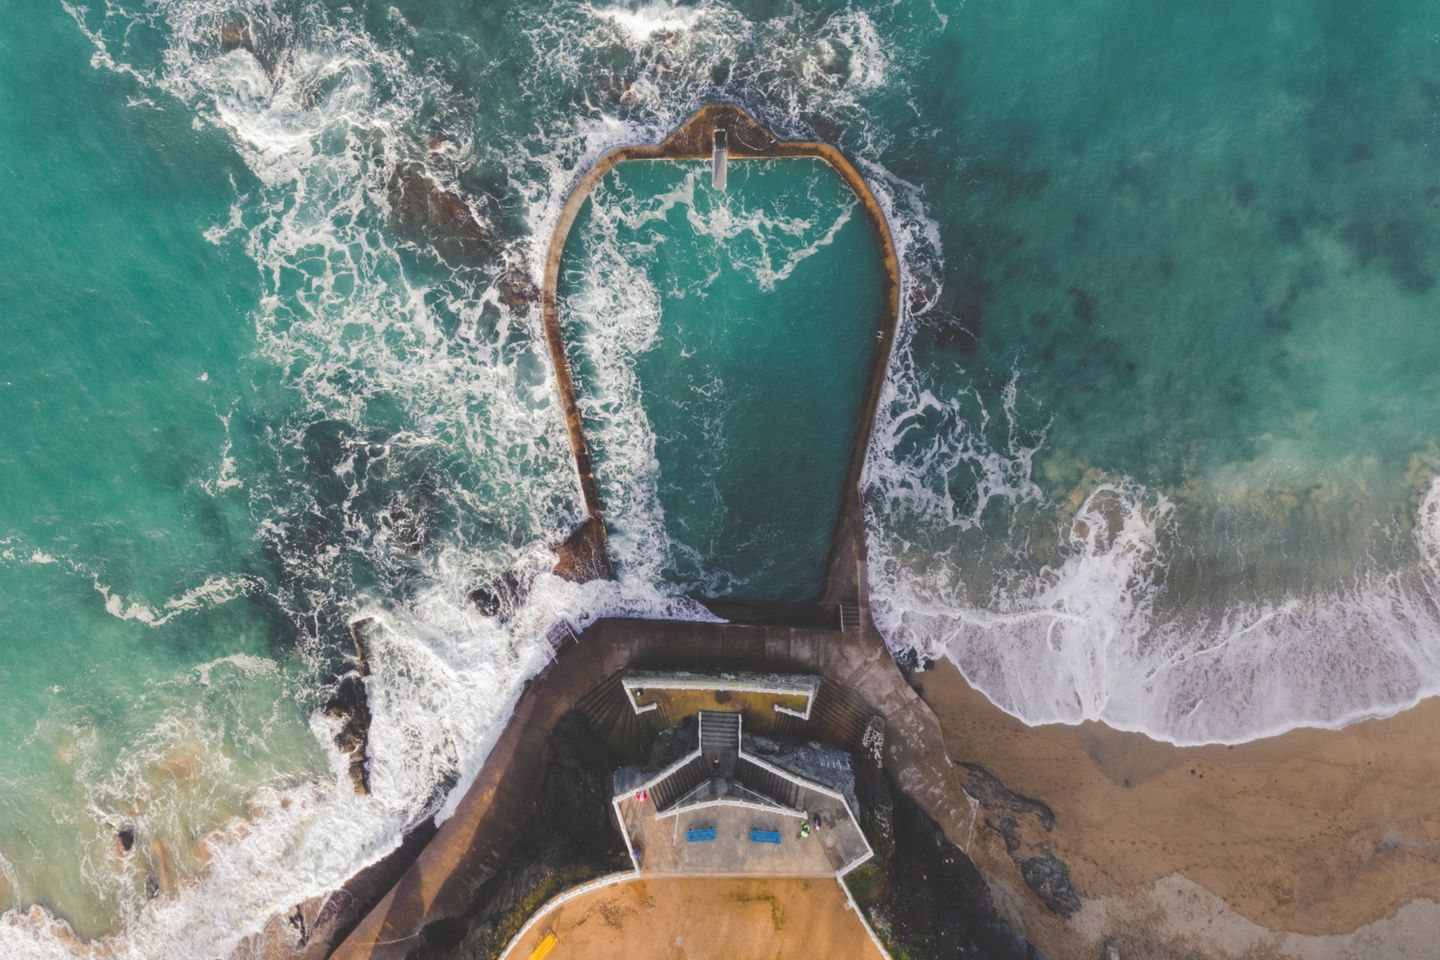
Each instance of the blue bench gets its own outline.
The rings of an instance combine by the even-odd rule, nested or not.
[[[756,843],[773,844],[778,845],[781,841],[781,836],[778,831],[755,829],[750,829],[750,841]]]
[[[687,842],[693,843],[698,842],[710,842],[716,840],[716,829],[712,827],[706,828],[688,828],[686,836]]]

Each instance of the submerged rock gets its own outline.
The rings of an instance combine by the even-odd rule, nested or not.
[[[408,496],[398,495],[392,501],[381,517],[381,524],[387,530],[392,541],[406,554],[417,555],[429,542],[430,517],[432,510],[432,499],[427,489],[420,487]]]
[[[501,303],[509,309],[518,313],[528,311],[530,306],[540,301],[541,293],[527,272],[521,268],[513,264],[506,267],[505,271],[497,282],[497,288]]]
[[[366,684],[370,674],[367,649],[364,636],[366,630],[373,626],[374,621],[367,618],[351,623],[351,633],[354,644],[357,668],[341,677],[323,709],[325,714],[341,721],[341,725],[334,738],[337,747],[349,757],[349,774],[356,793],[369,794],[368,735],[372,717],[368,703]]]
[[[482,615],[507,620],[522,606],[528,593],[529,585],[521,580],[512,570],[498,579],[479,585],[470,591],[469,598]]]
[[[117,831],[117,839],[122,851],[127,854],[132,851],[134,847],[136,836],[136,831],[134,825],[128,823],[121,826]]]
[[[453,263],[476,263],[486,260],[491,252],[488,230],[479,222],[462,196],[441,186],[423,164],[412,162],[398,164],[387,183],[391,225],[395,230],[413,240],[432,244],[443,258]]]
[[[818,113],[811,113],[806,117],[817,138],[824,142],[837,143],[843,135],[843,127],[838,120],[826,114]]]

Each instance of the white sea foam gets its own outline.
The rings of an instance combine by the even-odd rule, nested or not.
[[[92,575],[93,588],[103,597],[106,612],[119,619],[137,621],[152,627],[161,626],[188,612],[230,602],[261,587],[253,578],[220,576],[212,576],[197,586],[165,600],[158,609],[144,601],[127,599],[116,593],[96,576]]]
[[[1232,601],[1220,617],[1158,609],[1168,568],[1163,544],[1174,513],[1169,501],[1136,485],[1101,483],[1075,512],[1067,556],[1059,566],[1007,576],[978,600],[965,595],[964,575],[944,561],[917,565],[895,551],[893,538],[872,537],[877,620],[891,642],[952,659],[993,702],[1029,723],[1098,721],[1180,744],[1247,741],[1302,726],[1338,727],[1362,718],[1392,714],[1440,691],[1440,595],[1433,567],[1359,575],[1350,586],[1265,602]],[[1423,553],[1434,534],[1423,523],[1436,498],[1432,488],[1416,532]]]
[[[922,533],[973,531],[989,505],[1022,506],[1039,498],[1030,463],[1044,439],[1013,423],[1019,382],[1012,382],[1000,410],[986,410],[978,395],[942,396],[910,345],[916,315],[936,301],[943,248],[920,188],[873,163],[894,133],[867,115],[864,96],[880,89],[903,99],[907,78],[894,46],[864,11],[821,16],[793,6],[757,22],[724,4],[558,5],[529,24],[525,95],[543,106],[532,136],[476,137],[461,128],[441,150],[426,149],[427,125],[474,105],[341,14],[306,5],[280,16],[263,4],[157,0],[143,9],[67,7],[95,45],[94,65],[130,75],[166,107],[185,105],[201,126],[224,130],[253,174],[207,240],[242,246],[261,277],[261,305],[254,318],[259,355],[281,371],[303,414],[272,423],[267,440],[283,453],[301,449],[311,424],[343,424],[330,475],[347,490],[325,542],[305,548],[305,525],[326,512],[304,478],[285,490],[265,489],[226,440],[210,489],[248,498],[260,539],[305,595],[285,609],[299,620],[319,607],[373,617],[371,797],[350,794],[343,756],[331,750],[329,778],[261,786],[246,814],[206,841],[212,858],[177,894],[136,902],[119,935],[86,948],[43,911],[13,910],[0,917],[0,955],[210,956],[234,951],[245,936],[385,854],[427,809],[433,788],[454,770],[460,786],[440,803],[447,815],[489,750],[526,677],[548,659],[547,628],[609,614],[703,616],[660,578],[669,544],[655,491],[654,441],[622,356],[643,348],[657,327],[656,294],[641,277],[613,273],[593,307],[621,321],[585,347],[606,365],[586,416],[604,418],[610,441],[601,479],[624,524],[612,543],[624,575],[620,583],[574,585],[548,575],[549,549],[580,513],[564,430],[533,321],[504,310],[486,272],[455,278],[410,269],[425,253],[389,231],[385,176],[397,163],[419,159],[447,187],[466,162],[507,171],[533,239],[504,252],[538,276],[559,205],[581,170],[613,145],[660,138],[701,101],[738,98],[783,135],[810,135],[817,114],[839,121],[891,225],[903,265],[903,317],[867,468],[874,609],[892,644],[951,656],[996,703],[1031,722],[1093,718],[1175,740],[1243,739],[1299,722],[1334,723],[1411,702],[1440,671],[1423,637],[1434,636],[1435,579],[1401,574],[1357,585],[1352,593],[1240,611],[1207,634],[1158,630],[1151,621],[1172,510],[1161,497],[1121,477],[1095,484],[1066,521],[1063,562],[977,598],[962,589],[964,577]],[[366,507],[365,463],[433,478],[436,451],[450,454],[434,496],[463,521],[411,555]],[[156,623],[245,592],[244,581],[207,582],[163,602],[121,595],[97,577],[94,584],[115,616]],[[533,587],[507,626],[480,616],[465,599],[474,583],[513,568]],[[264,57],[216,48],[218,23],[244,13],[276,47]],[[1440,568],[1440,489],[1432,485],[1415,532],[1422,558]],[[186,676],[219,687],[228,670],[269,676],[257,663],[222,660]],[[378,431],[370,407],[397,409],[406,426]],[[332,725],[316,713],[312,735],[328,751]],[[173,719],[154,732],[157,751],[183,726]],[[365,566],[392,594],[353,574],[357,561]],[[157,60],[131,33],[164,42]],[[778,278],[789,261],[753,261]],[[26,557],[25,546],[3,543],[6,559]],[[1334,643],[1301,646],[1301,639],[1324,633]]]
[[[632,41],[645,42],[657,33],[670,34],[691,29],[703,14],[700,8],[655,2],[643,4],[633,8],[614,6],[588,7],[595,17],[611,22],[625,32]]]

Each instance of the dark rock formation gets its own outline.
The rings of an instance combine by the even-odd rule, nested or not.
[[[995,293],[995,285],[984,277],[984,264],[976,264],[967,276],[945,284],[932,307],[919,314],[916,335],[935,349],[955,352],[963,356],[973,355],[978,348],[984,331],[986,316]],[[918,305],[912,302],[912,310]]]
[[[553,573],[562,578],[577,583],[583,583],[597,579],[613,579],[613,573],[606,546],[606,537],[603,521],[595,517],[589,517],[563,543],[553,549],[558,558]]]
[[[371,719],[366,686],[370,670],[364,632],[374,624],[368,618],[351,623],[351,635],[355,646],[356,668],[340,678],[324,708],[326,715],[339,719],[342,725],[335,736],[335,744],[350,758],[349,773],[357,793],[369,793],[368,750],[368,735]]]
[[[530,819],[514,832],[514,843],[496,874],[476,890],[471,907],[465,915],[426,926],[412,958],[430,960],[495,957],[535,910],[555,894],[600,875],[627,868],[631,865],[611,816],[610,774],[618,762],[606,749],[578,711],[561,718],[548,740],[543,760],[544,766]]]
[[[432,500],[430,490],[421,485],[407,495],[398,495],[393,498],[381,517],[381,524],[397,547],[409,555],[416,555],[429,543]]]
[[[218,33],[220,48],[223,53],[228,53],[238,50],[244,50],[255,58],[267,76],[274,78],[282,50],[274,41],[273,31],[269,39],[263,32],[258,36],[251,22],[242,16],[226,21],[220,25]]]
[[[478,221],[465,201],[458,193],[443,188],[422,163],[408,162],[397,165],[387,184],[391,226],[399,233],[414,241],[432,244],[444,259],[453,263],[478,263],[488,259],[491,252],[488,230]]]
[[[497,282],[497,289],[501,303],[513,312],[522,313],[528,311],[530,306],[540,301],[540,292],[530,276],[524,269],[511,263]]]
[[[690,752],[694,748],[697,738],[696,719],[693,715],[661,732],[652,744],[644,766],[640,768],[641,772],[648,776],[668,767]]]
[[[807,115],[807,119],[817,138],[823,141],[837,144],[843,135],[843,128],[839,121],[830,115],[819,113],[812,113]]]
[[[870,836],[877,857],[847,877],[846,882],[892,955],[929,960],[1043,960],[1042,955],[999,916],[983,878],[965,854],[947,838],[938,824],[881,772],[862,790],[860,769],[873,766],[863,757],[857,759],[857,792],[883,789],[888,796],[892,817],[893,840],[889,856],[882,856],[883,839]]]
[[[1053,811],[1044,803],[1011,791],[999,780],[978,764],[960,763],[966,773],[965,788],[984,810],[984,825],[1001,836],[1011,858],[1019,868],[1023,879],[1053,912],[1069,917],[1079,910],[1081,901],[1070,880],[1068,866],[1054,854],[1046,838],[1054,829],[1056,821]]]
[[[1028,886],[1037,893],[1052,911],[1068,917],[1079,911],[1081,904],[1071,884],[1068,867],[1051,852],[1049,846],[1043,846],[1040,854],[1018,861],[1023,878]]]
[[[580,713],[572,712],[559,721],[547,745],[537,807],[538,821],[568,838],[580,850],[588,854],[607,854],[620,849],[619,839],[612,822],[610,779],[614,760]]]
[[[512,571],[495,580],[480,584],[471,590],[468,596],[482,615],[507,620],[523,605],[529,586]]]
[[[243,49],[254,54],[255,48],[254,40],[249,23],[242,19],[237,19],[222,23],[219,32],[221,48],[223,52],[230,52],[237,49]]]
[[[126,823],[121,826],[117,831],[117,839],[123,853],[128,853],[132,851],[135,843],[136,835],[134,824]]]
[[[997,778],[992,775],[982,765],[971,763],[958,763],[966,772],[965,790],[988,811],[1003,811],[1023,817],[1034,817],[1046,831],[1052,830],[1056,821],[1052,810],[1044,803],[1011,791]]]

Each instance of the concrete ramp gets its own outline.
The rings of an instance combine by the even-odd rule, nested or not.
[[[717,190],[725,191],[727,183],[727,163],[728,141],[727,132],[723,129],[715,129],[713,136],[712,163],[712,187]]]

